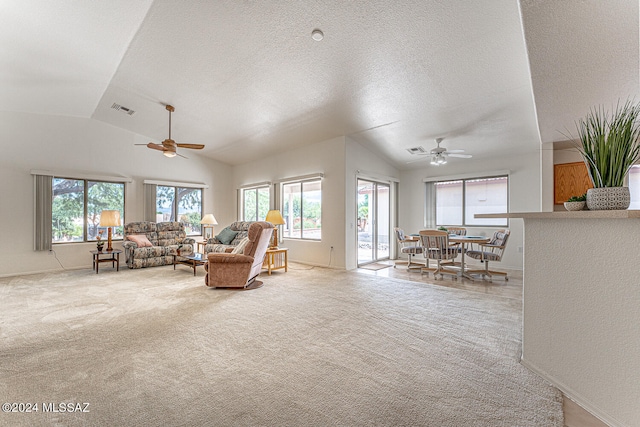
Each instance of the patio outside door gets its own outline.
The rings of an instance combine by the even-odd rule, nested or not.
[[[365,264],[389,258],[390,214],[390,185],[362,179],[358,179],[357,188],[357,213],[358,217],[357,222],[358,242],[358,265]]]

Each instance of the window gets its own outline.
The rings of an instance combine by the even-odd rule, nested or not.
[[[156,222],[173,221],[177,221],[182,222],[185,226],[185,231],[187,235],[201,235],[201,229],[200,221],[202,217],[202,189],[198,188],[164,186],[158,185],[156,188]]]
[[[287,238],[321,240],[321,201],[322,197],[321,184],[321,179],[283,184],[282,189],[282,213],[286,223],[283,227],[283,236]]]
[[[262,187],[242,189],[242,214],[241,216],[243,221],[264,221],[269,210],[270,202],[270,190],[268,186]]]
[[[507,218],[484,218],[476,219],[474,214],[508,212],[508,176],[499,176],[497,177],[490,177],[447,181],[435,182],[435,209],[437,226],[507,226]]]
[[[59,243],[95,241],[99,231],[100,215],[103,210],[119,210],[123,219],[124,207],[124,183],[119,183],[62,178],[53,178],[52,183],[53,196],[52,203],[52,243]],[[121,226],[112,228],[112,239],[123,239],[123,230]]]

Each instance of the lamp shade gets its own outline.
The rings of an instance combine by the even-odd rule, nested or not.
[[[200,224],[211,225],[217,225],[218,223],[213,214],[207,214],[201,219]]]
[[[265,221],[269,222],[275,225],[280,225],[285,224],[285,222],[279,210],[269,210],[266,216]]]
[[[102,210],[100,217],[100,227],[112,227],[121,225],[121,221],[120,214],[119,210]]]

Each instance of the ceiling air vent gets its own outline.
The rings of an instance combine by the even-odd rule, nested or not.
[[[411,154],[421,154],[426,153],[425,149],[421,146],[417,146],[419,147],[408,148],[407,151]]]
[[[116,103],[112,103],[114,104],[110,107],[113,109],[118,110],[116,111],[121,111],[131,116],[135,114],[135,111]]]

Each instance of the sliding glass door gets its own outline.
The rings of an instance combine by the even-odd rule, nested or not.
[[[389,258],[390,214],[390,185],[362,179],[358,179],[357,186],[357,201],[358,265],[366,264],[380,260]]]

